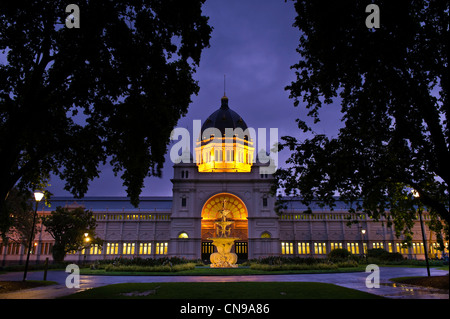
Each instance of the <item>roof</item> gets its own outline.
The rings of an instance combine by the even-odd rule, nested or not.
[[[91,197],[87,197],[80,199],[65,196],[61,197],[55,196],[50,201],[51,205],[50,207],[44,206],[43,211],[52,211],[56,209],[56,207],[76,204],[84,206],[87,209],[94,211],[171,211],[173,199],[171,196],[146,196],[140,198],[140,202],[138,207],[134,207],[130,202],[129,197],[115,197],[109,196]],[[301,199],[297,197],[284,197],[283,199],[287,201],[287,210],[306,210],[307,206],[301,203]],[[344,203],[343,201],[336,200],[334,210],[336,211],[349,209],[349,205]],[[313,211],[322,210],[329,210],[328,206],[321,208],[318,201],[313,201],[309,206]],[[39,206],[39,210],[42,210],[43,202]]]
[[[59,197],[55,196],[50,201],[50,207],[42,205],[44,211],[53,211],[59,206],[63,207],[69,205],[79,205],[83,206],[87,209],[94,211],[170,211],[172,207],[172,197],[155,196],[153,197],[141,197],[140,202],[138,207],[134,207],[131,203],[129,197],[110,197],[106,196],[98,197],[87,197],[79,199],[72,197]],[[41,206],[40,204],[39,210],[41,210]]]
[[[219,130],[224,137],[226,133],[226,128],[234,129],[241,128],[244,132],[248,127],[245,122],[239,114],[229,108],[228,103],[228,99],[225,95],[221,100],[221,107],[210,115],[206,120],[201,129],[202,135],[202,140],[209,139],[211,134],[204,135],[204,131],[210,128],[215,128]]]

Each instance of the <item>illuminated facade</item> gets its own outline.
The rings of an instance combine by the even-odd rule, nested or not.
[[[248,128],[244,120],[235,112],[228,107],[228,99],[225,95],[221,100],[221,107],[207,118],[201,130],[202,134],[200,139],[197,141],[196,154],[196,160],[199,172],[250,172],[253,163],[254,151],[253,142],[248,133]]]
[[[341,202],[337,202],[333,211],[311,204],[312,214],[302,213],[307,208],[297,199],[289,198],[288,206],[280,216],[274,211],[275,199],[270,192],[273,179],[272,175],[263,173],[265,165],[255,160],[253,140],[246,134],[247,124],[240,116],[229,108],[227,97],[222,97],[220,109],[210,115],[204,123],[195,151],[197,164],[192,161],[192,155],[183,153],[183,161],[174,165],[172,197],[142,197],[138,208],[131,206],[127,198],[111,197],[90,197],[77,202],[72,198],[53,198],[51,208],[40,207],[38,213],[43,216],[58,206],[76,207],[81,205],[93,212],[97,222],[96,234],[104,240],[103,247],[91,246],[84,250],[67,255],[66,260],[76,262],[123,257],[157,258],[164,256],[176,256],[207,261],[214,248],[209,238],[213,237],[215,231],[214,226],[218,210],[226,198],[226,209],[231,211],[230,220],[234,221],[230,236],[238,238],[233,249],[239,258],[239,263],[243,260],[274,255],[324,258],[332,249],[344,248],[355,254],[364,254],[368,249],[382,248],[390,252],[399,252],[409,258],[424,259],[424,252],[420,224],[415,224],[412,246],[407,248],[401,246],[402,239],[395,237],[394,229],[389,228],[384,220],[374,221],[364,214],[350,214],[347,207]],[[31,256],[31,262],[44,262],[46,257],[51,259],[53,239],[40,225],[36,235]],[[0,264],[24,263],[26,258],[25,247],[11,240],[7,245],[0,242]],[[436,242],[436,236],[425,227],[430,257],[440,256]],[[357,224],[346,226],[349,218],[358,220]],[[423,213],[424,222],[429,220],[428,214]]]

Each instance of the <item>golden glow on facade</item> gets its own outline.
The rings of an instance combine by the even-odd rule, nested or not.
[[[219,210],[221,210],[223,206],[224,200],[226,200],[225,208],[231,212],[228,216],[230,219],[234,220],[238,219],[245,220],[247,219],[247,210],[244,203],[237,197],[231,194],[226,193],[222,193],[216,195],[212,197],[207,201],[203,207],[202,212],[202,220],[215,220],[220,217]]]
[[[211,136],[210,138],[197,142],[196,153],[196,158],[199,172],[250,172],[253,161],[254,151],[253,142],[237,137],[217,137]]]
[[[244,120],[235,112],[230,109],[228,105],[228,98],[224,95],[221,100],[221,107],[209,116],[202,127],[200,140],[197,140],[195,150],[197,163],[199,172],[250,172],[253,163],[254,151],[253,142]]]

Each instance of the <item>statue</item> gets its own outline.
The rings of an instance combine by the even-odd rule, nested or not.
[[[227,227],[234,223],[235,222],[227,221],[227,215],[229,215],[230,211],[225,209],[226,199],[225,199],[221,210],[219,210],[219,214],[221,215],[220,220],[219,222],[215,222],[216,226],[216,235],[220,237],[226,237],[230,236],[231,231],[231,227]]]
[[[226,204],[226,199],[225,199],[222,206],[222,209],[218,211],[220,215],[219,221],[215,222],[216,226],[216,233],[217,237],[209,238],[208,239],[213,241],[213,245],[217,248],[217,252],[213,253],[210,257],[211,263],[210,267],[215,268],[220,268],[237,267],[236,263],[237,261],[237,256],[235,253],[231,253],[231,249],[233,245],[235,240],[240,239],[233,237],[229,237],[231,233],[231,225],[235,222],[231,221],[227,221],[227,216],[232,212],[225,208]]]

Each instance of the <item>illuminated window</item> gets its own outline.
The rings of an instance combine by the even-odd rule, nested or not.
[[[247,254],[248,252],[247,248],[248,248],[247,242],[235,242],[235,253],[238,254]]]
[[[424,254],[423,243],[412,243],[413,251],[414,254]]]
[[[314,254],[326,254],[326,243],[314,243]]]
[[[284,254],[293,254],[293,243],[287,242],[282,242],[281,245],[281,253]]]
[[[401,253],[402,254],[408,254],[408,248],[402,244],[400,243],[396,243],[396,248],[397,252]]]
[[[123,247],[122,254],[132,254],[130,255],[134,254],[135,250],[135,244],[133,243],[123,243]]]
[[[384,249],[384,244],[381,242],[374,242],[373,244],[373,248],[376,249]]]
[[[331,250],[337,249],[341,249],[343,248],[342,243],[341,243],[333,242],[335,243],[331,243]]]
[[[162,242],[160,243],[156,243],[156,254],[163,255],[167,254],[168,244],[167,242]]]
[[[298,253],[301,254],[310,254],[310,244],[305,242],[299,242],[298,245]]]
[[[264,232],[261,234],[261,238],[271,238],[271,237],[270,233],[266,232]]]
[[[95,245],[91,245],[90,249],[89,254],[94,255],[102,254],[101,253],[101,246],[97,245],[99,244],[93,244]]]
[[[187,239],[188,238],[188,234],[185,232],[183,232],[179,234],[178,237],[178,238]]]
[[[140,243],[139,248],[139,254],[142,255],[151,254],[151,243]]]
[[[108,255],[118,254],[118,243],[107,243],[106,252],[107,256]]]
[[[357,243],[347,243],[347,250],[352,254],[359,254],[359,244]]]
[[[432,254],[436,255],[440,252],[439,247],[440,247],[438,243],[431,243],[430,248],[430,254]]]
[[[388,252],[390,253],[394,252],[393,251],[392,243],[388,243]]]

